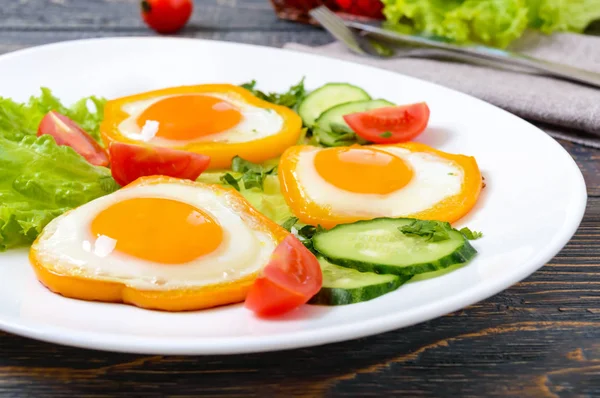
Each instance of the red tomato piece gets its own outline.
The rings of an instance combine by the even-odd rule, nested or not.
[[[39,124],[37,135],[38,137],[47,134],[53,136],[57,144],[71,147],[91,164],[98,166],[108,166],[109,162],[108,155],[103,147],[78,125],[72,120],[66,116],[52,110],[46,114]]]
[[[379,19],[383,19],[383,3],[379,0],[336,0],[336,2],[341,9],[343,11],[347,13],[370,18]]]
[[[245,303],[246,308],[250,309],[260,316],[276,316],[290,311],[306,303],[322,288],[322,274],[318,259],[291,233],[276,248],[262,274],[255,282],[248,293]]]
[[[116,182],[122,186],[124,186],[134,181],[140,177],[156,175],[160,175],[183,179],[196,180],[201,173],[207,168],[210,162],[210,157],[205,155],[184,151],[146,145],[137,145],[118,142],[114,142],[109,145],[109,150],[111,162],[111,173]]]
[[[409,141],[413,139],[425,130],[428,124],[430,113],[429,108],[425,102],[408,105],[387,107],[374,109],[369,111],[345,115],[344,119],[351,129],[359,136],[371,142],[381,144],[388,144]]]
[[[142,17],[146,24],[158,33],[173,33],[178,31],[185,26],[191,15],[193,10],[193,0],[144,0],[140,2]]]

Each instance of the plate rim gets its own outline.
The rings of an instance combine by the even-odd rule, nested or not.
[[[432,303],[421,306],[416,310],[404,311],[400,318],[396,312],[357,323],[277,334],[270,336],[253,336],[214,338],[180,338],[169,340],[151,337],[84,331],[47,325],[38,330],[36,323],[23,324],[13,321],[0,319],[0,330],[51,343],[82,348],[125,353],[171,355],[229,355],[276,351],[318,346],[357,339],[407,327],[440,317],[491,297],[505,290],[536,272],[561,251],[574,235],[583,220],[588,201],[587,188],[581,170],[571,155],[558,142],[532,123],[481,99],[439,84],[373,66],[291,49],[244,43],[183,37],[121,36],[69,40],[30,47],[0,55],[0,63],[8,59],[48,49],[114,41],[189,41],[219,46],[242,47],[278,52],[283,51],[334,62],[353,65],[396,75],[435,87],[485,104],[529,126],[529,130],[540,138],[550,140],[565,156],[577,187],[573,192],[566,224],[553,238],[555,242],[549,249],[538,253],[507,278],[479,283],[441,303]],[[271,337],[271,343],[264,345],[264,337]]]

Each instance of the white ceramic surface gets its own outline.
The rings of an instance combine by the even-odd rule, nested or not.
[[[57,96],[69,103],[91,94],[113,97],[174,85],[216,82],[240,83],[254,78],[264,90],[283,90],[305,76],[308,89],[333,81],[350,82],[366,89],[375,98],[385,98],[397,103],[427,101],[431,109],[430,126],[418,140],[442,150],[473,155],[478,161],[487,184],[475,209],[456,225],[483,231],[485,237],[472,243],[480,254],[467,266],[438,278],[408,284],[394,292],[365,303],[339,307],[307,306],[280,319],[260,320],[239,305],[198,312],[173,314],[149,311],[123,305],[82,302],[52,294],[39,284],[29,266],[25,249],[0,254],[0,329],[42,340],[81,347],[139,353],[174,354],[229,354],[275,350],[317,345],[361,337],[411,325],[449,313],[498,293],[531,274],[558,253],[575,232],[583,216],[586,202],[586,189],[581,173],[572,159],[558,143],[530,124],[506,112],[466,95],[432,84],[386,71],[316,56],[277,49],[201,40],[158,38],[122,38],[67,42],[24,50],[0,57],[0,95],[22,101],[39,92],[40,85],[50,87]]]

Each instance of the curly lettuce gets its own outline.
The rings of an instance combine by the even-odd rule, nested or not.
[[[529,25],[531,28],[538,29],[545,33],[551,33],[557,31],[563,31],[582,32],[587,28],[590,23],[600,18],[600,0],[527,0],[527,4],[529,12]]]
[[[88,202],[96,198],[113,192],[119,188],[118,184],[113,180],[109,169],[91,165],[70,147],[57,145],[51,136],[36,137],[37,125],[46,112],[53,110],[63,113],[79,123],[86,130],[98,137],[98,127],[101,120],[104,100],[94,97],[82,99],[71,107],[65,107],[47,89],[43,89],[40,97],[32,97],[27,104],[20,104],[5,98],[0,98],[0,251],[31,243],[52,219],[68,210]],[[95,105],[90,107],[89,100]]]
[[[386,19],[385,27],[407,33],[416,33],[435,36],[459,43],[476,42],[503,48],[507,46],[516,39],[522,36],[527,28],[537,29],[545,33],[560,31],[582,32],[592,21],[600,18],[600,0],[382,0]]]
[[[59,99],[55,97],[48,88],[41,88],[41,96],[32,96],[27,103],[19,103],[7,98],[0,97],[0,136],[17,133],[36,135],[39,123],[48,112],[53,110],[65,115],[77,123],[96,140],[100,143],[99,127],[103,117],[103,112],[106,101],[105,99],[93,96],[84,98],[69,107],[64,106]]]

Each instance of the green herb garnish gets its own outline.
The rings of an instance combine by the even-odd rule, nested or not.
[[[388,138],[392,137],[392,133],[388,131],[385,132],[381,134],[380,133],[380,137],[384,138]]]
[[[315,233],[325,230],[319,224],[317,227],[309,225],[305,225],[297,231],[297,236],[301,243],[307,248],[313,252],[316,253],[314,249],[312,239]]]
[[[264,179],[266,176],[262,174],[258,173],[251,172],[247,172],[242,175],[242,180],[244,184],[245,189],[258,188],[263,191],[263,183]]]
[[[239,179],[237,179],[230,174],[231,173],[226,173],[220,177],[220,181],[224,184],[229,185],[236,189],[238,191],[240,191],[240,187],[238,183]]]
[[[232,160],[232,165],[231,167],[232,171],[240,173],[245,173],[249,171],[260,173],[272,174],[276,174],[276,167],[266,167],[260,164],[257,164],[250,161],[244,159],[236,155]]]
[[[304,85],[304,77],[298,84],[291,86],[287,92],[283,93],[278,93],[274,92],[266,93],[257,89],[256,88],[256,79],[243,84],[240,86],[252,92],[257,97],[274,104],[293,108],[299,104],[306,94],[306,91]]]
[[[453,229],[450,224],[446,222],[427,220],[414,220],[409,224],[399,227],[400,232],[408,236],[424,237],[426,241],[437,242],[446,240],[450,238],[449,233]]]
[[[475,240],[480,238],[484,235],[481,232],[477,231],[473,231],[468,228],[469,227],[465,227],[459,230],[468,240]]]
[[[292,227],[300,220],[296,217],[289,217],[282,225],[281,223],[282,227],[291,232]]]
[[[317,231],[317,228],[313,226],[309,225],[305,225],[305,226],[299,229],[298,231],[298,235],[303,238],[308,239],[312,239],[312,238]]]
[[[277,175],[277,167],[267,167],[253,163],[238,156],[233,158],[231,167],[233,172],[240,173],[243,175],[236,181],[243,181],[245,189],[257,188],[263,191],[263,185],[265,178],[269,175]]]

